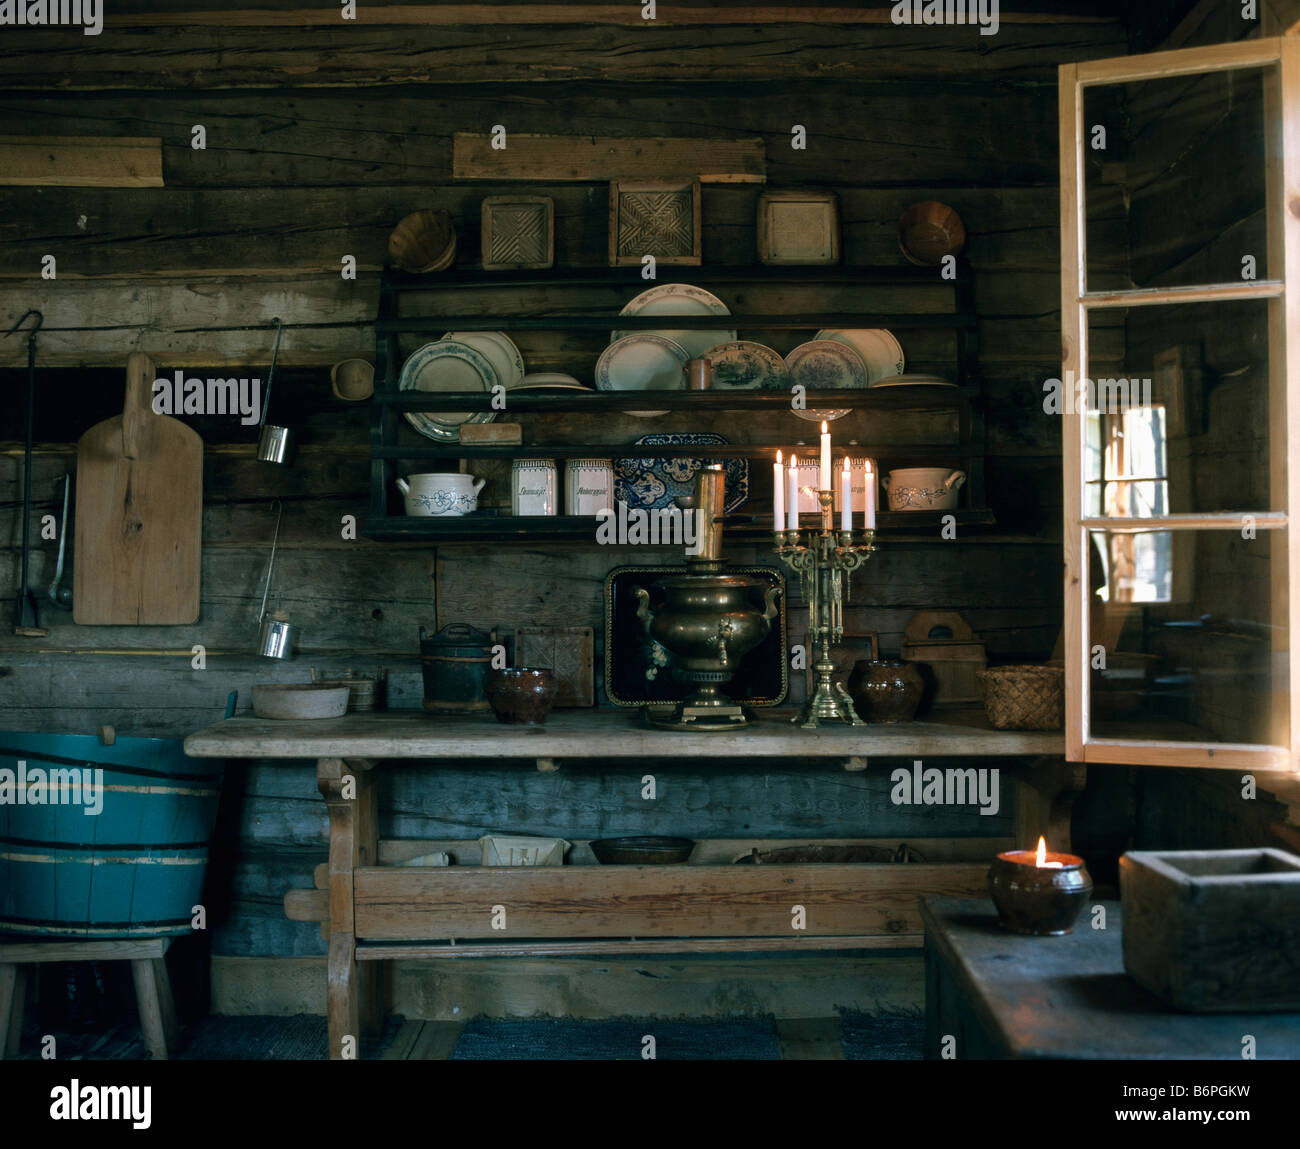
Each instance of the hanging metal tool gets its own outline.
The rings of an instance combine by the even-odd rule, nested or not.
[[[271,364],[263,397],[261,419],[259,425],[259,438],[257,458],[261,461],[283,464],[288,463],[292,448],[292,438],[290,429],[286,426],[267,423],[267,418],[283,326],[282,320],[276,318],[271,321],[276,325],[276,334]]]
[[[54,577],[48,589],[48,596],[53,605],[70,610],[73,603],[73,589],[61,586],[64,571],[66,544],[69,528],[69,506],[72,474],[64,475],[63,509],[61,521],[58,528],[59,546],[57,562]]]
[[[260,627],[257,653],[264,657],[286,659],[291,657],[294,638],[294,629],[284,611],[275,611],[268,617],[266,613],[266,606],[271,584],[283,507],[279,499],[274,504],[278,509],[275,529],[259,618]]]
[[[32,309],[19,318],[5,336],[13,334],[31,317],[35,316],[35,322],[28,333],[28,380],[25,429],[21,571],[19,592],[15,607],[14,630],[15,635],[31,637],[45,637],[49,631],[40,627],[36,597],[29,588],[30,528],[35,382],[36,337],[43,323],[43,317],[40,311]]]

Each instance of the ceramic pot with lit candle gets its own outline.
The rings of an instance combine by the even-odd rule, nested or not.
[[[1075,855],[1047,851],[1044,839],[1040,837],[1037,850],[1019,850],[1003,852],[996,856],[988,875],[990,893],[1003,926],[1016,933],[1039,936],[1060,936],[1072,932],[1076,918],[1091,896],[1093,885],[1082,858]]]

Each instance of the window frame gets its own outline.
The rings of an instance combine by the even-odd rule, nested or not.
[[[1300,41],[1288,36],[1069,64],[1059,68],[1059,140],[1061,183],[1061,249],[1062,377],[1067,386],[1088,374],[1088,313],[1094,309],[1266,299],[1268,312],[1270,442],[1269,446],[1270,510],[1175,515],[1123,520],[1086,515],[1087,411],[1081,401],[1063,413],[1066,754],[1074,762],[1285,771],[1299,770],[1300,692],[1290,688],[1300,681],[1300,541],[1289,527],[1289,508],[1300,507],[1300,465],[1289,466],[1289,454],[1300,460],[1300,334],[1288,340],[1288,330],[1300,333],[1300,213],[1285,210],[1287,188],[1300,188]],[[1274,632],[1268,743],[1180,742],[1132,738],[1098,738],[1091,734],[1089,531],[1239,531],[1247,513],[1257,530],[1275,530],[1270,549],[1271,625]],[[1267,226],[1269,280],[1093,292],[1086,290],[1085,88],[1236,69],[1273,68],[1265,83]]]

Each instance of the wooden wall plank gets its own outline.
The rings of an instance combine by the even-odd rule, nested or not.
[[[0,136],[0,185],[34,187],[54,186],[73,187],[154,187],[163,186],[161,138],[44,137]]]
[[[765,183],[765,142],[760,138],[684,138],[551,135],[511,132],[504,147],[495,146],[489,134],[455,132],[453,138],[452,179],[460,180],[533,181],[549,182],[654,179],[682,176],[697,177],[702,183]]]
[[[518,26],[505,38],[496,26],[450,26],[426,43],[415,44],[396,28],[331,26],[286,29],[193,27],[161,38],[154,29],[109,25],[95,37],[69,37],[61,31],[27,31],[23,52],[0,57],[0,89],[44,90],[54,74],[64,90],[119,89],[219,89],[295,87],[357,87],[444,81],[453,74],[461,84],[595,79],[634,80],[658,84],[684,80],[771,80],[784,77],[870,80],[998,75],[1046,80],[1059,61],[1102,58],[1124,52],[1126,41],[1119,23],[1003,26],[993,45],[974,28],[949,26],[897,27],[799,24],[752,26],[739,36],[733,28],[566,26],[563,36],[546,26]]]

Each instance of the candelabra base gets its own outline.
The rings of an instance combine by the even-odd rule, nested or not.
[[[834,682],[819,682],[813,696],[805,706],[802,712],[790,721],[806,729],[815,729],[826,723],[837,721],[854,726],[866,726],[865,722],[856,714],[850,696],[841,684]]]
[[[719,731],[742,728],[758,721],[753,713],[737,703],[730,702],[720,705],[695,705],[688,703],[679,704],[670,710],[647,707],[645,711],[645,719],[648,724],[659,728],[680,730]]]

